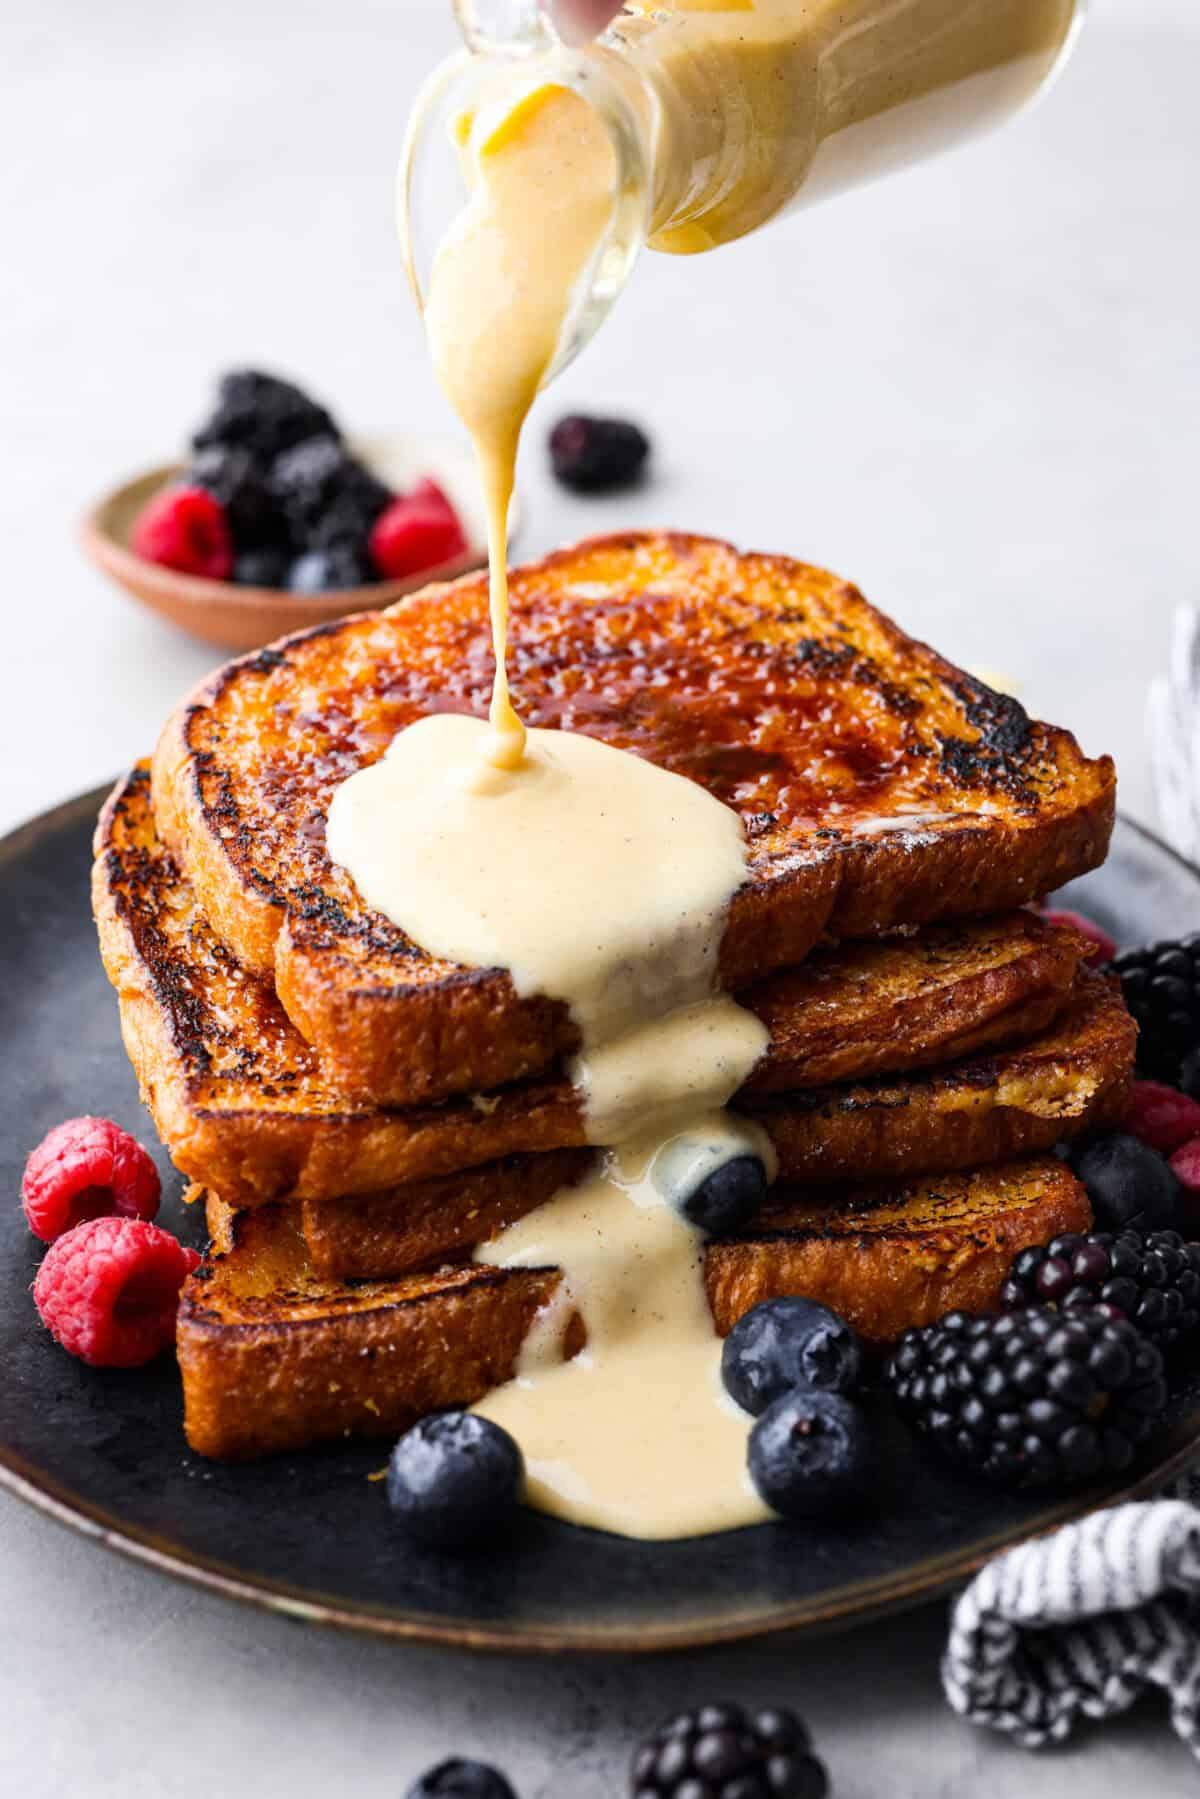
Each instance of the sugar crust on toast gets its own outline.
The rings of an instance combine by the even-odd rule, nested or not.
[[[1111,833],[1116,788],[1111,760],[1086,760],[1070,734],[1030,720],[1016,700],[996,693],[906,635],[836,576],[782,556],[742,555],[721,541],[675,532],[596,537],[513,573],[510,672],[514,693],[529,724],[586,731],[700,782],[744,818],[750,876],[732,903],[720,955],[722,983],[733,990],[802,959],[825,932],[840,938],[1020,906],[1101,862]],[[192,879],[212,927],[247,970],[274,980],[281,1002],[341,1090],[409,1106],[542,1073],[576,1043],[566,1007],[542,996],[518,996],[505,970],[464,968],[431,957],[369,907],[324,851],[324,816],[336,785],[381,755],[397,729],[434,709],[485,715],[493,671],[484,578],[476,576],[293,638],[230,664],[202,685],[169,720],[155,753],[153,779],[159,830]]]

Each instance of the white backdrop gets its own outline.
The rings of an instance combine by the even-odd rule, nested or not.
[[[645,258],[614,319],[539,409],[520,477],[531,504],[522,552],[623,523],[689,526],[820,560],[857,580],[877,603],[969,665],[1015,677],[1030,706],[1120,755],[1124,804],[1151,810],[1140,723],[1146,680],[1163,659],[1169,606],[1196,588],[1197,184],[1200,118],[1195,89],[1200,18],[1186,0],[1099,0],[1074,66],[1043,109],[977,148],[780,224],[706,259]],[[172,450],[204,407],[213,374],[232,362],[260,361],[308,380],[354,426],[456,435],[429,373],[392,233],[391,175],[412,90],[453,36],[444,0],[354,0],[152,6],[145,0],[46,0],[7,16],[0,130],[0,255],[1,514],[8,699],[0,726],[0,825],[103,778],[150,745],[162,715],[213,654],[138,613],[82,564],[71,533],[84,502],[113,479]],[[588,503],[556,493],[544,472],[544,424],[564,406],[607,406],[640,416],[657,440],[656,479],[633,498]]]
[[[1016,676],[1030,705],[1118,754],[1126,804],[1150,809],[1140,722],[1146,681],[1163,659],[1171,604],[1197,589],[1197,355],[1200,12],[1187,0],[1100,0],[1075,64],[1045,109],[985,145],[696,262],[651,258],[601,337],[543,405],[520,478],[530,504],[524,550],[626,523],[674,523],[829,562],[912,628],[972,665]],[[71,540],[75,517],[95,489],[172,449],[204,405],[212,374],[231,362],[261,361],[310,381],[353,426],[453,434],[429,375],[391,232],[391,174],[413,88],[452,36],[443,0],[173,0],[44,0],[5,8],[0,80],[0,582],[5,672],[0,718],[0,826],[107,776],[150,745],[164,712],[211,655],[136,611],[82,564]],[[1091,1799],[1151,1789],[1162,1799],[1195,1792],[1195,1767],[1151,1708],[1066,1756],[1034,1760],[951,1719],[936,1686],[941,1609],[835,1640],[631,1666],[482,1661],[331,1636],[228,1606],[130,1566],[0,1497],[0,1793],[31,1799],[300,1799],[346,1791],[361,1799],[397,1799],[420,1766],[453,1750],[482,1751],[511,1768],[524,1799],[598,1799],[619,1794],[630,1739],[668,1709],[709,1696],[799,1703],[813,1721],[842,1799]],[[544,471],[545,420],[567,405],[629,410],[656,436],[656,479],[632,499],[591,504],[555,493]]]

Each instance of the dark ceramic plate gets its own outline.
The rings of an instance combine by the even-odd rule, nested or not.
[[[4,1018],[0,1124],[0,1481],[58,1519],[139,1560],[214,1589],[313,1620],[387,1634],[514,1650],[658,1650],[736,1639],[789,1628],[845,1623],[927,1599],[959,1581],[993,1551],[1120,1493],[1143,1492],[1191,1459],[1200,1443],[1200,1375],[1183,1382],[1152,1459],[1120,1484],[1059,1505],[998,1495],[957,1478],[918,1454],[890,1423],[891,1491],[874,1519],[850,1526],[799,1531],[771,1525],[675,1545],[641,1545],[527,1516],[513,1542],[492,1553],[455,1560],[412,1549],[390,1527],[382,1486],[369,1480],[385,1459],[382,1447],[349,1447],[230,1469],[194,1458],[183,1443],[178,1375],[170,1360],[137,1374],[92,1372],[58,1350],[38,1325],[28,1291],[40,1252],[14,1203],[25,1153],[53,1123],[80,1111],[108,1115],[152,1139],[119,1039],[115,1002],[100,967],[87,900],[90,837],[99,791],[33,822],[0,844],[0,987]],[[1179,933],[1200,926],[1200,875],[1139,828],[1123,824],[1107,869],[1082,883],[1075,898],[1126,943]],[[179,1179],[159,1155],[166,1188],[165,1221],[198,1239],[199,1220],[182,1219]]]

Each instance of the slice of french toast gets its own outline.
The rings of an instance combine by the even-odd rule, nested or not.
[[[723,1332],[756,1303],[793,1293],[819,1299],[848,1320],[866,1344],[882,1349],[910,1327],[928,1325],[952,1310],[991,1310],[1018,1251],[1063,1233],[1088,1231],[1093,1218],[1084,1188],[1058,1158],[1035,1158],[977,1171],[919,1177],[908,1184],[876,1183],[823,1191],[811,1197],[792,1191],[763,1211],[743,1238],[712,1244],[706,1257],[706,1278],[714,1316]]]
[[[300,1204],[301,1226],[312,1268],[319,1276],[332,1279],[375,1278],[423,1270],[470,1257],[471,1251],[581,1179],[593,1165],[594,1152],[584,1147],[507,1157],[454,1174],[402,1185],[379,1194],[327,1201],[307,1200]]]
[[[1137,1030],[1115,978],[1081,971],[1069,1003],[1050,1026],[1022,1044],[979,1054],[946,1066],[751,1101],[741,1107],[765,1127],[790,1178],[810,1180],[857,1179],[979,1167],[1052,1148],[1055,1143],[1119,1125],[1127,1110],[1133,1081]]]
[[[97,826],[93,897],[104,963],[118,995],[125,1043],[159,1131],[182,1171],[244,1205],[284,1198],[320,1200],[434,1178],[503,1156],[578,1146],[583,1136],[576,1095],[561,1076],[402,1112],[354,1102],[337,1091],[265,982],[246,972],[209,926],[193,890],[156,834],[147,769],[142,764],[114,790]],[[1066,1002],[1085,946],[1077,933],[1020,910],[989,919],[925,928],[916,936],[816,950],[804,966],[761,981],[743,996],[771,1028],[771,1048],[748,1083],[747,1098],[920,1065],[1021,1040],[1050,1024]]]
[[[513,573],[509,668],[515,698],[530,725],[584,731],[700,783],[741,815],[748,840],[749,877],[731,905],[720,955],[721,985],[732,991],[802,959],[824,933],[842,939],[935,920],[984,915],[1034,899],[1102,861],[1112,826],[1116,783],[1109,759],[1087,760],[1068,733],[1030,720],[1016,700],[996,693],[907,636],[839,578],[785,557],[740,554],[720,541],[681,534],[632,534],[592,539]],[[485,577],[476,576],[302,635],[227,665],[185,701],[166,726],[153,759],[154,800],[160,831],[192,880],[212,928],[247,970],[269,979],[338,1090],[409,1106],[541,1074],[577,1043],[566,1005],[541,995],[518,996],[507,970],[461,967],[429,955],[366,903],[325,851],[324,818],[337,785],[382,755],[396,731],[432,710],[486,715],[493,670]]]
[[[504,1270],[472,1265],[386,1281],[346,1283],[321,1278],[311,1269],[296,1209],[274,1206],[239,1212],[212,1200],[213,1250],[182,1290],[177,1333],[188,1441],[199,1454],[225,1459],[248,1458],[350,1436],[392,1436],[432,1409],[472,1403],[512,1376],[524,1336],[560,1279],[555,1269]],[[704,1275],[717,1331],[724,1336],[745,1311],[762,1299],[788,1294],[813,1296],[843,1312],[871,1347],[885,1347],[911,1325],[926,1323],[954,1308],[985,1309],[995,1304],[1013,1257],[1024,1247],[1091,1224],[1087,1195],[1062,1162],[1050,1158],[912,1183],[778,1199],[747,1237],[709,1245]],[[566,1354],[582,1345],[578,1330],[567,1333]]]

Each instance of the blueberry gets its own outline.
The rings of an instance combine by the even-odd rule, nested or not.
[[[262,588],[279,589],[285,588],[288,584],[289,564],[286,553],[270,549],[257,549],[246,552],[235,559],[233,578],[237,584]]]
[[[393,1451],[388,1466],[387,1493],[393,1512],[404,1527],[418,1540],[440,1547],[454,1547],[493,1538],[510,1522],[519,1499],[523,1480],[523,1456],[513,1438],[497,1424],[468,1412],[454,1411],[427,1416],[400,1439]]]
[[[1099,1226],[1109,1229],[1136,1228],[1149,1231],[1175,1226],[1182,1202],[1182,1186],[1163,1156],[1129,1135],[1114,1135],[1088,1144],[1073,1157],[1074,1170],[1086,1188]]]
[[[449,1759],[428,1770],[408,1791],[407,1799],[515,1799],[512,1787],[500,1772],[487,1764],[461,1759]]]
[[[853,1389],[859,1376],[860,1352],[855,1332],[835,1312],[817,1302],[798,1296],[760,1302],[741,1318],[726,1339],[722,1356],[722,1376],[729,1394],[743,1409],[757,1416],[786,1393],[800,1386],[845,1394]]]
[[[868,1500],[876,1477],[877,1460],[874,1440],[861,1410],[840,1394],[800,1387],[773,1402],[756,1423],[750,1432],[748,1463],[753,1483],[766,1504],[786,1518],[797,1520],[826,1518],[859,1508]]]
[[[709,1235],[718,1236],[737,1231],[767,1198],[768,1184],[766,1170],[760,1158],[750,1153],[735,1157],[719,1165],[680,1204],[680,1210],[688,1220]]]
[[[293,562],[288,572],[287,586],[292,592],[313,594],[357,588],[371,582],[374,576],[364,553],[347,544],[341,544],[328,548],[308,551]]]
[[[1200,1100],[1200,1046],[1188,1052],[1181,1064],[1179,1082],[1179,1089],[1190,1098]]]

